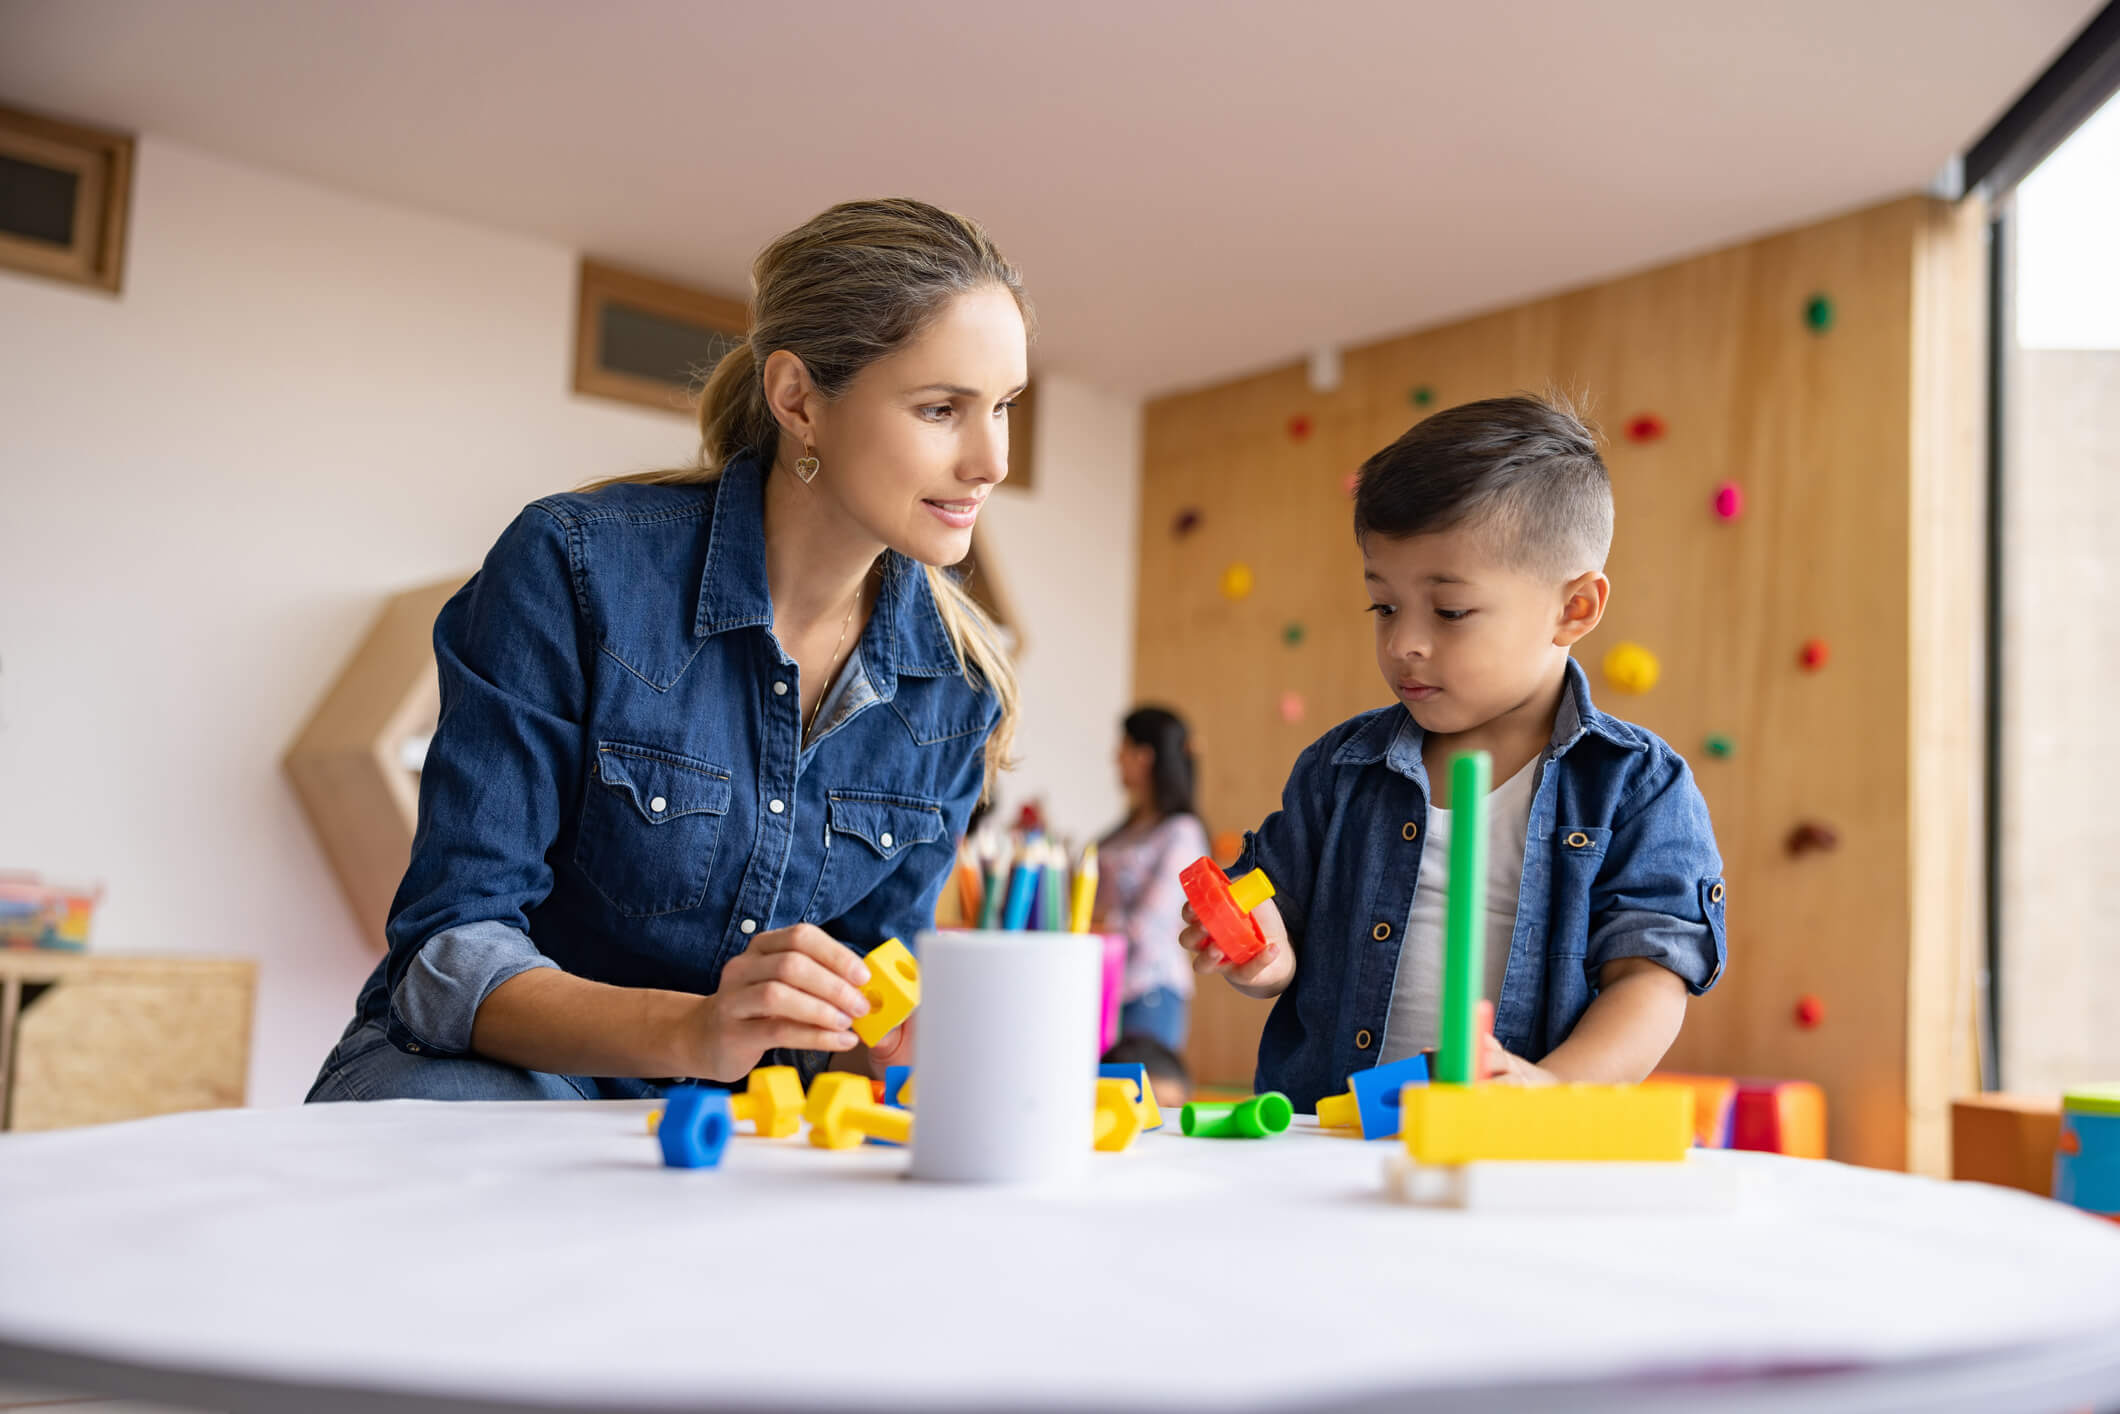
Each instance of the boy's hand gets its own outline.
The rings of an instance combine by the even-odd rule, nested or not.
[[[1282,919],[1275,904],[1269,899],[1251,913],[1265,939],[1265,947],[1243,966],[1233,966],[1211,942],[1189,903],[1181,909],[1185,925],[1178,940],[1190,955],[1195,972],[1203,975],[1222,974],[1241,992],[1263,999],[1278,995],[1292,982],[1297,962]]]
[[[1531,1086],[1554,1085],[1562,1082],[1553,1073],[1508,1051],[1484,1028],[1479,1039],[1477,1067],[1480,1078],[1498,1083]]]

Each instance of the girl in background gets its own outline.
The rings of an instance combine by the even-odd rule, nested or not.
[[[1186,1042],[1194,976],[1188,953],[1178,944],[1184,898],[1178,876],[1183,867],[1209,852],[1209,839],[1193,803],[1195,769],[1186,723],[1174,713],[1161,707],[1143,706],[1125,717],[1116,761],[1130,811],[1125,821],[1099,843],[1099,884],[1096,907],[1097,931],[1124,934],[1129,941],[1120,1023],[1120,1036],[1148,1036],[1181,1055]]]

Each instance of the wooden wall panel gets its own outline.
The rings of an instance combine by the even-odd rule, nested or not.
[[[1137,695],[1184,711],[1200,735],[1202,806],[1212,830],[1247,828],[1274,807],[1295,754],[1336,721],[1392,700],[1374,665],[1345,478],[1423,414],[1412,391],[1432,389],[1432,409],[1516,390],[1557,388],[1586,398],[1605,432],[1618,509],[1607,621],[1579,652],[1592,672],[1610,644],[1632,638],[1660,655],[1663,679],[1650,695],[1626,699],[1600,686],[1600,704],[1663,735],[1694,763],[1717,826],[1732,889],[1730,972],[1692,1012],[1672,1067],[1817,1079],[1829,1090],[1834,1155],[1895,1168],[1908,1163],[1914,770],[1918,735],[1943,742],[1922,763],[1943,772],[1976,741],[1977,706],[1956,681],[1919,724],[1912,644],[1916,489],[1934,463],[1965,469],[1979,442],[1956,423],[1916,422],[1916,341],[1956,338],[1925,365],[1932,394],[1959,365],[1978,373],[1979,348],[1950,300],[1978,294],[1937,280],[1917,318],[1917,272],[1961,257],[1978,226],[1913,198],[1539,302],[1346,352],[1340,389],[1319,395],[1296,366],[1151,403],[1145,421]],[[1253,1050],[1260,1011],[1203,1004],[1192,1057],[1207,1082],[1248,1082],[1229,1062]],[[1833,826],[1839,850],[1791,858],[1785,837],[1806,818]],[[1724,479],[1742,483],[1748,508],[1734,525],[1713,516],[1710,499]],[[1254,568],[1256,592],[1234,604],[1219,595],[1221,569],[1238,560]],[[1941,843],[1923,869],[1978,865],[1968,836]],[[1806,1032],[1792,1018],[1800,994],[1823,997],[1828,1021]],[[1640,412],[1665,419],[1663,439],[1635,444],[1623,431]],[[1835,326],[1815,333],[1803,316],[1815,292],[1835,301]],[[1832,662],[1815,675],[1798,666],[1804,640],[1828,639]],[[1732,759],[1708,758],[1702,742],[1718,731],[1737,741]],[[1308,701],[1302,722],[1284,722],[1279,701],[1291,689]],[[1201,513],[1197,531],[1178,537],[1173,522],[1186,509]],[[1936,544],[1972,524],[1962,507]],[[1954,675],[1960,660],[1938,649],[1937,671]],[[1288,623],[1304,626],[1299,646],[1283,641]]]

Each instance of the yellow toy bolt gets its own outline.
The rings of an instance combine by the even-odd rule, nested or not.
[[[903,1145],[910,1140],[913,1118],[911,1111],[894,1109],[876,1104],[868,1077],[850,1072],[828,1072],[819,1076],[810,1088],[806,1113],[810,1124],[810,1141],[814,1146],[832,1149],[857,1148],[868,1136]]]

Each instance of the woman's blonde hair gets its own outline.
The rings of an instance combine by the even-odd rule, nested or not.
[[[696,465],[601,480],[588,489],[620,482],[699,484],[711,482],[736,457],[753,453],[769,471],[776,456],[780,429],[766,400],[761,374],[767,355],[785,349],[800,359],[814,385],[827,399],[840,397],[862,369],[919,334],[955,296],[996,285],[1012,294],[1029,330],[1034,317],[1019,274],[977,222],[912,199],[880,199],[838,204],[768,245],[753,263],[750,335],[721,359],[705,383],[697,410],[702,440]],[[1020,704],[1015,669],[995,623],[951,574],[936,565],[921,566],[966,680],[995,694],[1002,711],[985,747],[985,794],[990,797],[998,773],[1010,766]]]

